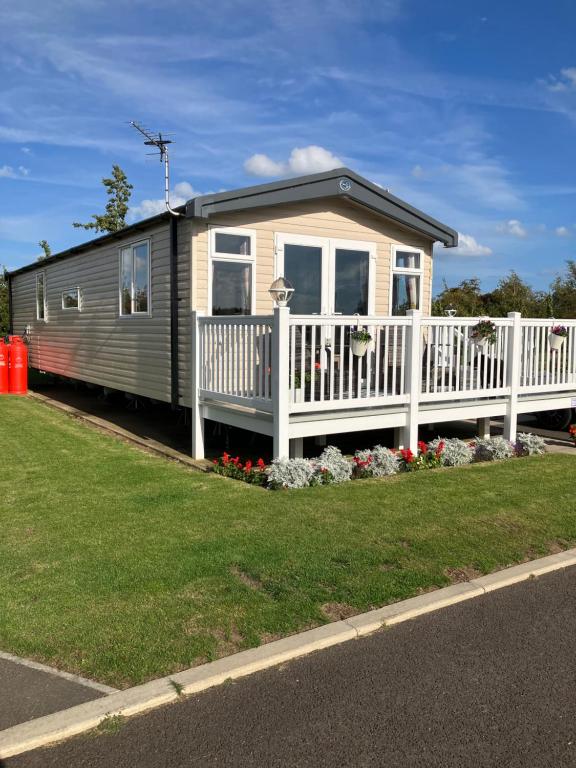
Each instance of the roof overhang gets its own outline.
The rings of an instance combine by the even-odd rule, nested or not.
[[[348,200],[443,244],[447,247],[456,247],[458,243],[458,232],[429,216],[347,168],[339,168],[328,172],[310,175],[215,194],[199,196],[186,203],[186,217],[208,219],[214,215],[264,207],[289,204],[303,201],[327,198],[339,198]]]

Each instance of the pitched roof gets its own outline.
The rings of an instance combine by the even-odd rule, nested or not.
[[[323,198],[344,198],[415,230],[448,247],[458,246],[458,233],[454,230],[347,168],[343,167],[327,172],[297,177],[280,181],[213,194],[196,197],[186,204],[186,217],[209,219],[211,215],[266,206],[272,206]]]
[[[349,200],[387,218],[395,221],[449,247],[458,246],[458,236],[457,232],[349,169],[342,167],[327,172],[302,176],[264,184],[213,194],[198,196],[175,210],[193,218],[208,219],[214,214],[230,212],[324,198],[339,198]],[[148,227],[169,219],[171,215],[166,212],[130,225],[119,231],[98,237],[8,273],[12,275],[43,267],[49,264],[124,237],[131,232],[142,232]]]

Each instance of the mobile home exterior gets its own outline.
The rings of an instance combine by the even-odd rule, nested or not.
[[[27,333],[32,367],[191,409],[192,456],[203,458],[206,419],[272,436],[274,456],[301,455],[304,437],[395,428],[397,443],[416,449],[419,424],[477,418],[484,433],[491,417],[504,416],[506,438],[515,439],[518,413],[570,408],[576,397],[576,321],[564,319],[568,334],[559,347],[550,339],[551,321],[521,318],[516,312],[496,320],[489,341],[476,338],[477,318],[431,317],[433,245],[457,246],[458,233],[346,168],[192,199],[174,215],[162,214],[13,272],[9,276],[13,333]],[[295,290],[289,307],[275,306],[268,289],[279,275],[288,278]],[[369,331],[371,343],[359,354],[352,342],[354,327]]]
[[[267,290],[276,276],[286,273],[296,288],[292,309],[294,313],[392,315],[394,286],[413,307],[429,314],[431,301],[433,243],[439,240],[447,246],[457,245],[457,233],[344,167],[330,172],[195,198],[178,210],[178,218],[164,213],[10,273],[12,332],[28,332],[30,364],[35,368],[102,386],[187,407],[192,405],[191,334],[190,313],[270,315],[274,305]],[[406,297],[406,285],[414,295]]]

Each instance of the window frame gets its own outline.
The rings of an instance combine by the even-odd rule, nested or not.
[[[341,238],[329,238],[311,235],[292,234],[284,232],[275,232],[274,278],[285,276],[284,249],[286,245],[301,245],[321,248],[322,252],[321,261],[321,315],[334,315],[335,309],[336,250],[342,250],[361,251],[369,254],[368,292],[368,316],[375,314],[378,251],[376,242],[368,240],[356,240]]]
[[[250,264],[251,268],[251,276],[250,291],[251,289],[250,315],[256,315],[256,231],[251,229],[222,226],[211,226],[209,232],[208,284],[207,311],[207,315],[212,317],[213,309],[213,266],[215,262],[224,262],[233,263]],[[215,246],[217,233],[246,236],[250,238],[250,254],[248,255],[217,252]]]
[[[48,307],[47,296],[47,286],[46,271],[43,270],[36,273],[35,286],[36,320],[40,322],[47,322]],[[43,316],[40,318],[40,304],[38,294],[38,285],[40,276],[43,278]]]
[[[390,273],[389,294],[389,316],[394,317],[401,317],[404,315],[397,315],[393,314],[393,292],[394,278],[396,275],[419,276],[418,307],[419,311],[423,312],[424,286],[424,261],[425,253],[424,248],[398,244],[391,245]],[[420,256],[420,267],[416,268],[396,267],[396,257],[398,252],[418,253]]]
[[[119,267],[118,280],[119,318],[123,319],[127,318],[142,317],[151,317],[152,313],[151,265],[152,257],[151,238],[144,238],[144,239],[125,244],[119,247],[118,252],[118,263]],[[135,300],[134,291],[134,251],[136,247],[147,244],[148,254],[148,271],[147,294],[147,311],[134,311],[134,304]],[[127,314],[123,312],[122,295],[122,260],[123,252],[128,249],[131,249],[132,267],[131,300],[131,312]]]
[[[80,312],[82,308],[82,293],[79,286],[75,286],[64,290],[61,294],[61,306],[63,311],[75,311]],[[78,299],[78,305],[75,307],[66,307],[64,304],[64,295],[72,291],[77,291]]]

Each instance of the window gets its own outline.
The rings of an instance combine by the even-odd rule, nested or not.
[[[120,315],[127,316],[142,314],[149,314],[150,310],[150,245],[148,240],[123,248],[120,253]]]
[[[252,311],[252,263],[220,261],[214,260],[212,267],[212,315],[249,315]]]
[[[422,251],[404,246],[393,247],[392,258],[391,299],[391,315],[405,315],[408,310],[415,309],[421,309],[422,301],[423,274],[422,267]]]
[[[36,318],[39,320],[46,320],[46,276],[44,272],[41,272],[36,275]]]
[[[212,315],[248,315],[254,313],[255,247],[255,235],[252,231],[228,228],[211,229],[210,246],[210,254],[209,307]]]
[[[80,288],[73,288],[62,292],[62,309],[66,310],[73,309],[80,310]]]

